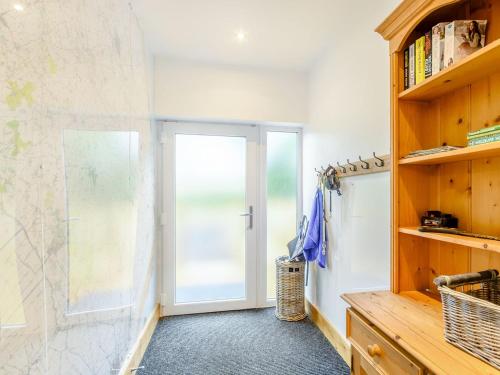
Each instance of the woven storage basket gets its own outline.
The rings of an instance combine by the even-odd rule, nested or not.
[[[456,286],[450,285],[450,287],[444,285],[437,287],[441,294],[445,327],[445,339],[450,343],[485,361],[500,370],[500,279],[496,278],[490,281],[465,283]]]
[[[298,321],[304,319],[306,316],[304,300],[304,274],[305,262],[301,261],[289,261],[289,256],[281,256],[276,259],[276,310],[275,314],[278,319],[289,321]]]

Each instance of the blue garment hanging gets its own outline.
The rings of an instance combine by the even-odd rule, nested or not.
[[[326,249],[327,245],[326,228],[324,216],[324,198],[322,189],[318,186],[314,199],[310,216],[310,220],[304,244],[304,253],[307,261],[313,261],[317,260],[318,265],[322,268],[326,268]]]

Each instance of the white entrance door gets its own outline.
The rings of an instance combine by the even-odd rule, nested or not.
[[[166,299],[162,315],[169,315],[252,308],[257,305],[256,230],[258,209],[257,204],[257,156],[258,128],[250,126],[164,123],[162,132],[164,185],[163,190],[164,204],[163,225],[164,249],[163,287]]]

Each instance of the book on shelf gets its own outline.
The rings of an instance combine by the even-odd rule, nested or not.
[[[468,146],[472,146],[484,144],[494,142],[500,141],[500,131],[499,133],[476,138],[468,140]]]
[[[414,86],[415,84],[415,43],[413,43],[408,47],[409,53],[409,83],[408,87],[410,88]]]
[[[464,58],[483,47],[484,47],[485,43],[486,26],[487,22],[486,20],[457,20],[449,23],[445,26],[445,37],[444,60],[444,67],[448,67]]]
[[[424,77],[427,78],[431,76],[432,74],[432,38],[431,31],[425,32],[424,39]]]
[[[410,88],[437,73],[481,48],[485,46],[485,37],[487,20],[459,20],[450,22],[442,22],[437,24],[429,31],[422,36],[416,39],[408,48],[404,50],[404,89]]]
[[[432,75],[439,73],[444,67],[444,56],[445,34],[445,30],[446,22],[441,22],[443,23],[439,23],[432,28]]]
[[[409,88],[409,48],[408,48],[404,50],[404,88],[405,90]]]
[[[416,150],[411,152],[405,156],[404,155],[403,159],[429,155],[445,152],[457,150],[463,148],[460,146],[453,146],[445,145],[447,146],[442,146],[434,148],[428,149]]]
[[[469,146],[484,144],[492,142],[500,141],[500,125],[493,125],[493,126],[485,128],[475,131],[469,132],[467,136]]]
[[[479,130],[471,132],[468,133],[467,137],[468,139],[480,137],[488,134],[488,135],[492,133],[496,133],[500,132],[500,125],[493,125],[493,126],[485,128],[483,128]]]
[[[499,131],[489,132],[484,134],[472,135],[467,137],[468,141],[481,138],[486,137],[493,136],[499,134],[500,134],[500,129]]]
[[[421,83],[425,78],[425,35],[416,40],[415,45],[415,84]]]

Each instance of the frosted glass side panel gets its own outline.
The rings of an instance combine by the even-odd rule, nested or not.
[[[136,194],[138,153],[138,132],[64,130],[64,150],[67,203],[68,253],[68,311],[73,312],[90,311],[122,306],[130,304],[130,293],[132,280],[133,260],[136,236],[136,222],[137,210],[135,198]]]
[[[296,232],[297,202],[297,133],[267,132],[267,139],[267,256],[267,299],[275,298],[276,289],[275,262],[276,257],[283,255],[288,255],[287,243],[293,238]]]
[[[191,135],[177,134],[175,140],[176,144],[175,181],[176,233],[175,256],[176,273],[175,278],[175,303],[182,303],[245,298],[245,218],[238,216],[245,211],[246,163],[246,139],[242,137],[234,137]]]

